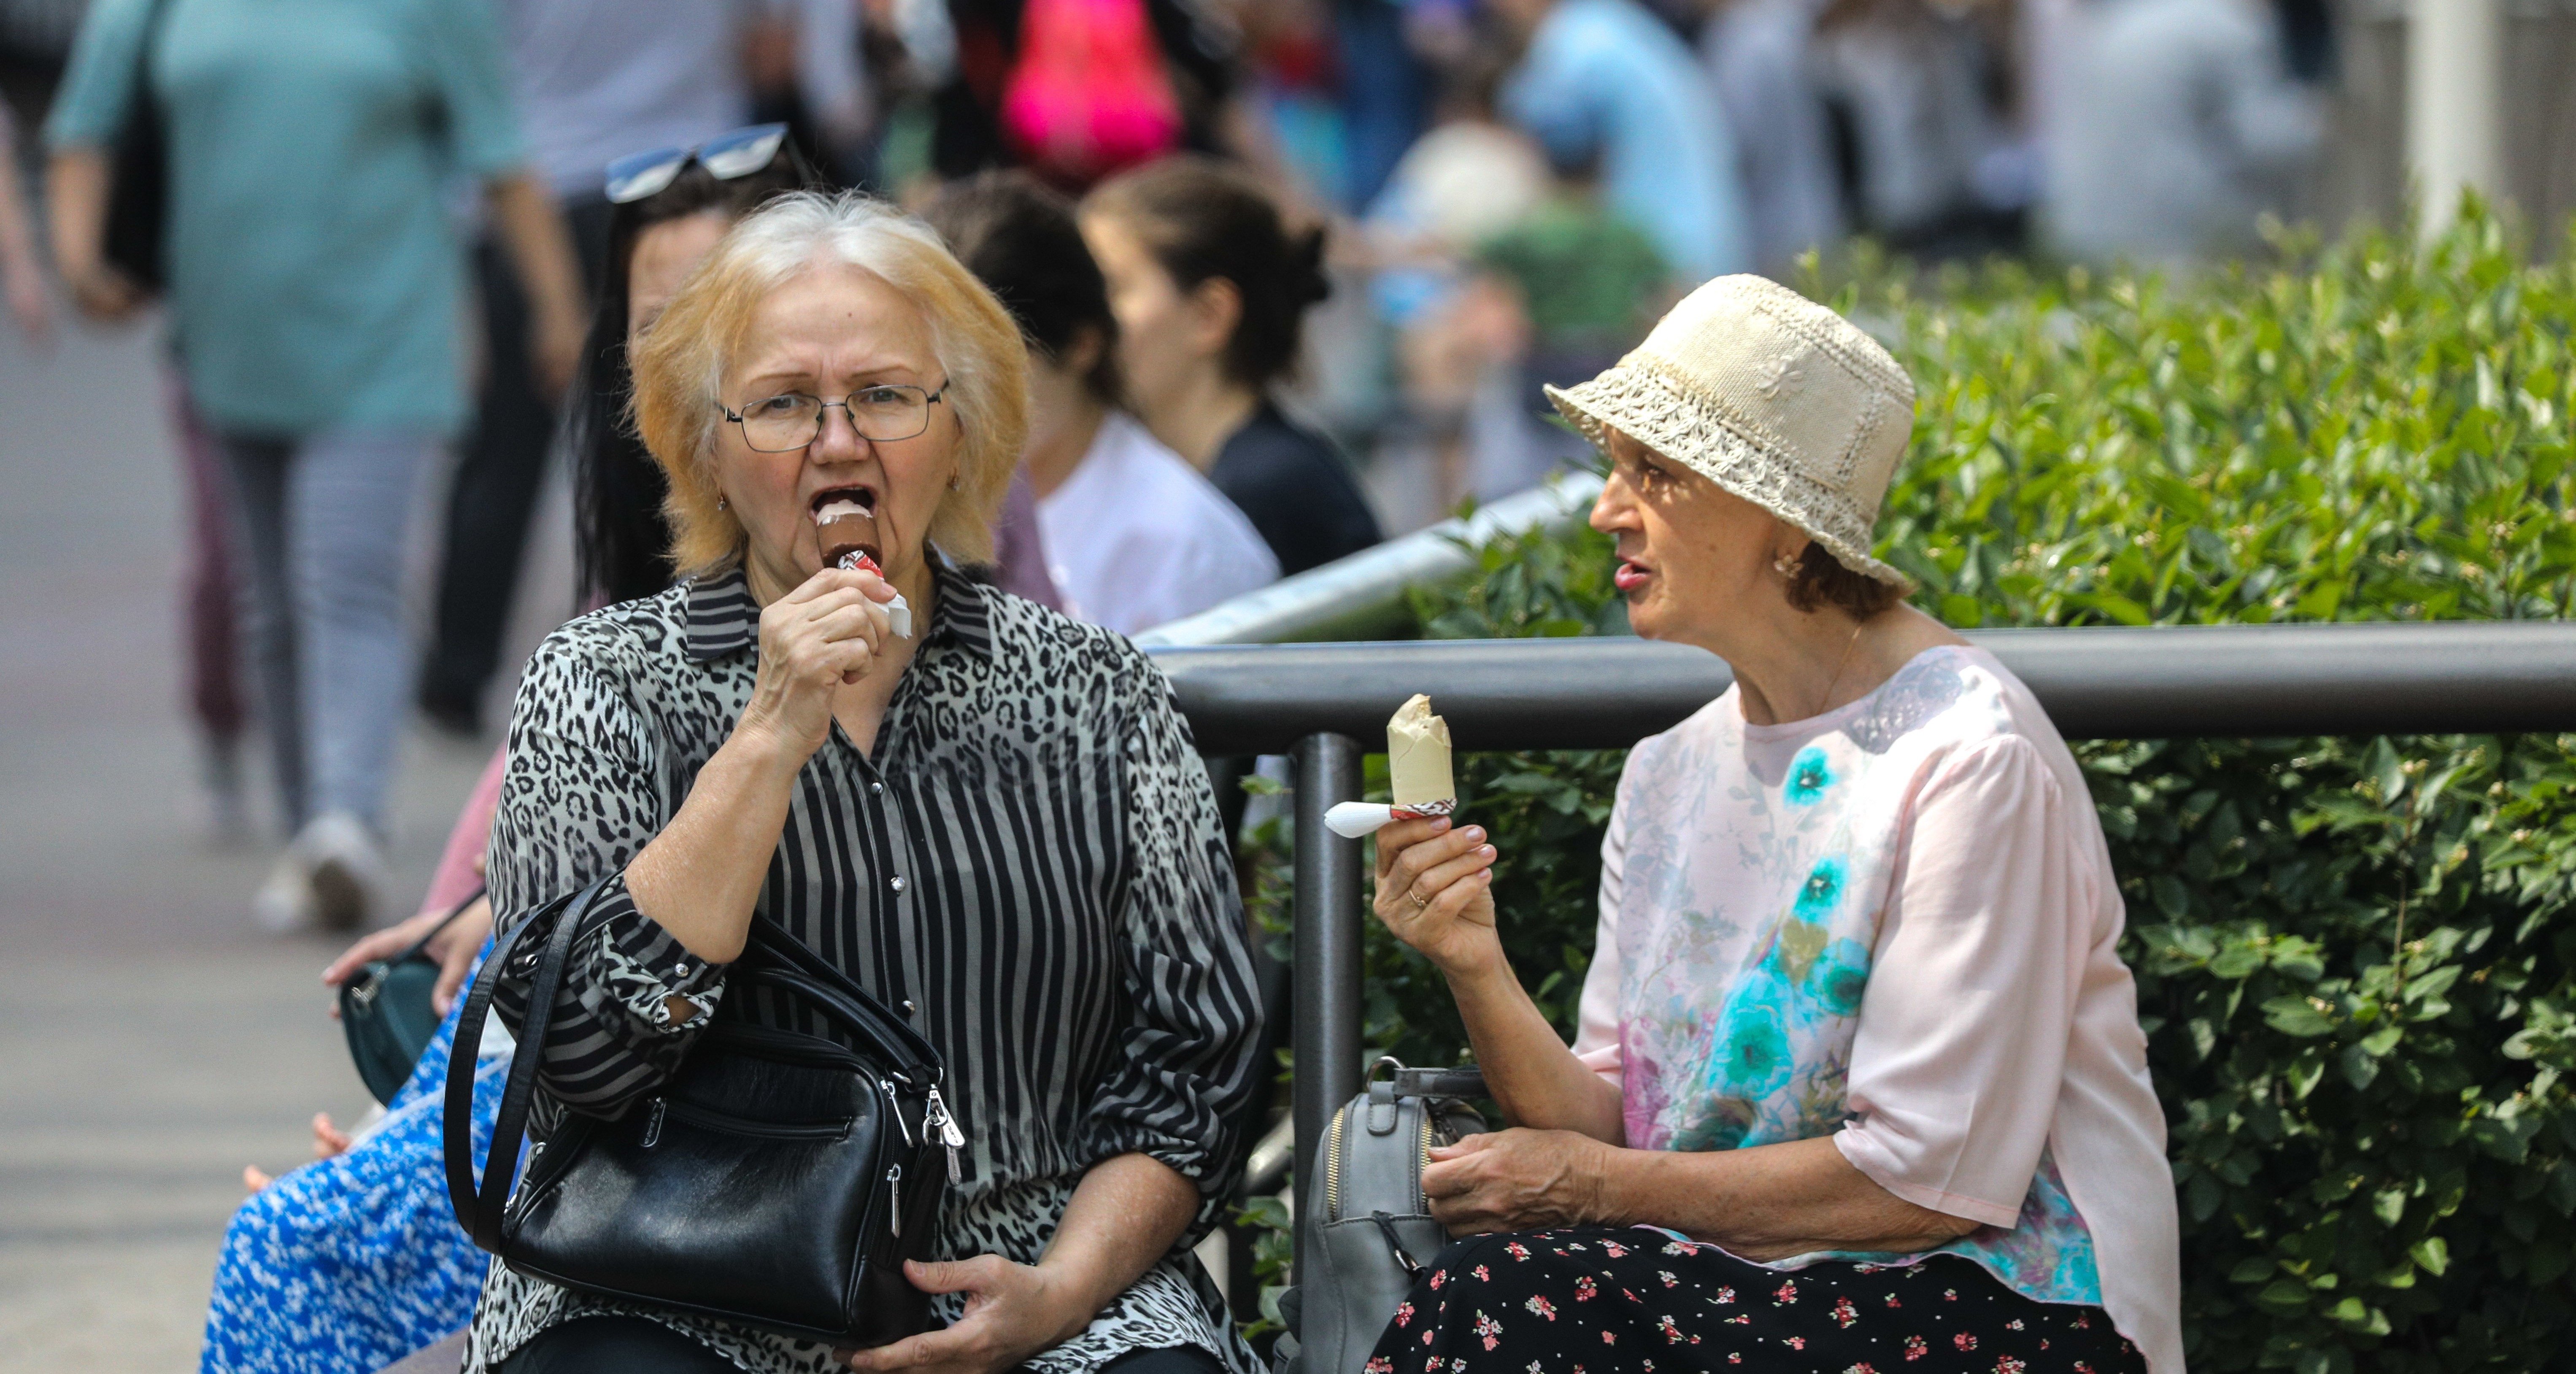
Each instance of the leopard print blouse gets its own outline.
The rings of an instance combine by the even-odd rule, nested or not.
[[[1212,1222],[1232,1156],[1230,1121],[1254,1086],[1260,1016],[1244,919],[1208,778],[1159,670],[1121,637],[991,589],[936,559],[936,598],[923,642],[891,701],[871,756],[839,731],[805,765],[757,906],[883,1001],[905,1010],[947,1061],[955,1112],[970,1138],[962,1184],[950,1189],[935,1256],[1038,1260],[1084,1171],[1118,1153],[1147,1153],[1202,1185],[1201,1232]],[[755,678],[759,608],[737,571],[580,617],[552,634],[534,655],[517,697],[488,867],[492,900],[506,922],[623,867],[670,820],[746,705]],[[549,1107],[614,1117],[667,1078],[724,994],[724,968],[701,963],[634,907],[618,879],[605,888],[556,1006],[539,1078]],[[479,1303],[463,1370],[481,1374],[546,1327],[581,1316],[622,1311],[668,1324],[755,1374],[805,1374],[837,1367],[826,1348],[683,1314],[578,1294],[494,1264]],[[1184,1248],[1176,1248],[1072,1339],[1028,1361],[1045,1374],[1095,1369],[1131,1349],[1196,1346],[1241,1371],[1253,1365],[1212,1283]],[[502,1014],[512,1022],[527,990],[503,980]],[[675,995],[699,1010],[674,1020]]]

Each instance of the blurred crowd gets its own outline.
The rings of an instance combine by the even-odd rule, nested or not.
[[[540,492],[568,413],[618,423],[598,376],[654,268],[616,208],[661,189],[616,182],[690,164],[725,179],[714,142],[800,184],[862,187],[929,214],[1018,315],[1033,345],[1038,421],[1013,505],[1036,553],[1017,582],[1113,628],[1135,632],[1537,481],[1583,455],[1539,393],[1614,362],[1681,292],[1724,272],[1793,276],[1803,255],[1863,235],[1925,259],[2027,252],[2176,264],[2243,246],[2316,149],[2337,34],[2327,0],[407,0],[319,10],[237,0],[0,0],[0,78],[24,175],[0,181],[0,284],[21,327],[41,336],[61,299],[104,321],[162,302],[172,330],[167,392],[191,526],[186,630],[210,791],[243,828],[243,741],[265,736],[291,849],[260,905],[274,926],[367,920],[398,727],[412,708],[455,735],[483,734]],[[142,267],[118,253],[140,126],[167,145],[166,236]],[[423,645],[401,605],[402,530],[416,492],[444,501],[438,581]],[[962,182],[1005,168],[1018,178],[937,210]]]

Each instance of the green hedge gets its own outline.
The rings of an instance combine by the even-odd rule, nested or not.
[[[2081,747],[2131,913],[2129,938],[2182,1208],[2186,1335],[2195,1368],[2400,1371],[2572,1367],[2576,1336],[2570,1217],[2576,1214],[2576,1122],[2565,1072],[2576,1064],[2576,932],[2566,910],[2576,854],[2576,736],[2107,743]],[[1922,582],[1919,603],[1958,627],[2567,616],[2576,588],[2576,505],[2569,492],[2576,276],[2568,255],[2534,268],[2497,223],[2475,212],[2428,252],[2369,236],[2181,287],[2075,272],[2049,279],[2006,266],[1932,282],[1884,272],[1824,295],[1889,339],[1922,390],[1916,434],[1881,523],[1884,555]],[[1461,766],[1466,809],[1497,832],[1506,944],[1548,1014],[1569,1028],[1594,929],[1597,850],[1620,754],[1475,755]],[[1429,635],[1589,634],[1616,624],[1606,540],[1589,533],[1492,545],[1473,586],[1418,597]],[[1452,1006],[1428,967],[1371,929],[1369,1038],[1414,1062],[1451,1062],[1463,1044]]]

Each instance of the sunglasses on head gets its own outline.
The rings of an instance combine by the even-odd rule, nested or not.
[[[731,180],[764,170],[774,162],[787,141],[788,127],[781,122],[739,128],[691,148],[670,148],[624,156],[607,165],[605,183],[606,199],[613,204],[626,204],[649,197],[667,188],[693,161],[718,180]]]

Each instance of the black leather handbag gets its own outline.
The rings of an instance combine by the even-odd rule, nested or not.
[[[167,286],[166,245],[169,208],[170,157],[166,113],[151,84],[151,59],[172,0],[152,0],[137,51],[127,111],[114,146],[101,250],[102,259],[148,293],[157,294]]]
[[[353,1063],[377,1102],[389,1105],[412,1073],[442,1018],[432,997],[441,968],[425,951],[427,944],[485,895],[481,886],[408,948],[390,959],[370,961],[341,985],[338,996],[340,1018]]]
[[[594,886],[522,920],[488,957],[461,1014],[456,1044],[475,1045],[503,970],[528,977],[530,1001],[478,1189],[470,1148],[475,1056],[454,1054],[447,1079],[445,1149],[451,1205],[473,1241],[519,1272],[579,1291],[657,1305],[849,1349],[884,1345],[927,1328],[929,1300],[903,1277],[902,1261],[925,1258],[964,1139],[939,1093],[945,1069],[933,1047],[847,977],[767,919],[755,915],[746,954],[729,968],[725,1001],[670,1080],[613,1121],[566,1110],[559,1129],[531,1150],[515,1193],[512,1185],[556,993],[598,888]],[[776,1024],[753,1024],[746,1013],[758,997]],[[782,1024],[828,1026],[832,1035],[782,1029]]]

